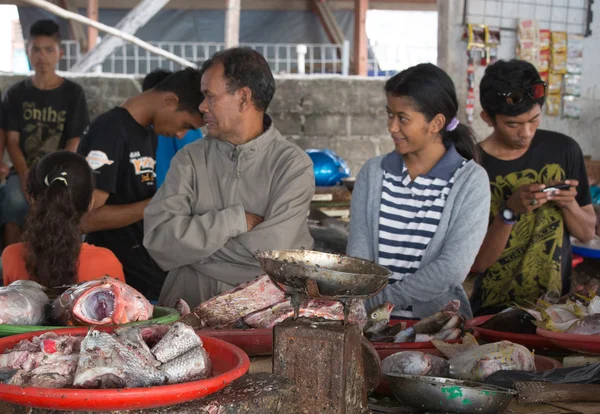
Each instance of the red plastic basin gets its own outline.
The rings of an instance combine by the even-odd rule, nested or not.
[[[250,356],[267,356],[273,354],[273,328],[269,329],[204,329],[196,331],[199,335],[211,336],[232,344],[238,347]]]
[[[435,347],[431,341],[426,342],[401,342],[397,343],[381,342],[371,342],[371,343],[381,356],[383,354],[387,356],[397,352],[411,350],[415,350],[419,351],[424,350],[435,350]],[[399,323],[406,322],[407,328],[416,324],[419,320],[391,320],[390,325],[395,325]],[[444,342],[452,344],[453,343],[462,343],[462,338],[446,341]],[[476,339],[478,336],[477,332],[475,332]]]
[[[213,366],[213,376],[207,379],[177,384],[142,388],[112,389],[59,389],[32,387],[22,387],[4,384],[0,384],[0,401],[37,408],[56,410],[85,411],[107,411],[143,409],[174,405],[209,395],[221,389],[247,372],[250,364],[248,356],[237,347],[221,340],[200,335]],[[12,336],[0,339],[0,353],[12,348],[21,340],[32,338],[43,333],[38,331],[30,333]],[[85,335],[89,328],[83,327],[56,330],[56,335]],[[97,329],[110,332],[111,328],[97,328]]]
[[[547,338],[538,334],[523,334],[497,331],[479,327],[484,323],[496,315],[487,315],[483,316],[477,317],[466,322],[465,326],[467,329],[471,328],[483,339],[487,342],[497,342],[505,340],[522,345],[533,351],[552,350],[556,350],[560,349]]]
[[[539,335],[550,341],[556,346],[570,351],[595,355],[600,355],[600,335],[585,335],[554,332],[538,327],[537,330],[538,335]]]

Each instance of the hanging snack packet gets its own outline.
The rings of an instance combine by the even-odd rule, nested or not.
[[[550,116],[559,116],[560,114],[561,102],[561,96],[559,95],[549,95],[546,99],[546,114]]]
[[[548,76],[548,82],[547,88],[549,96],[550,95],[559,95],[561,94],[562,86],[562,74],[550,73]]]
[[[551,65],[550,67],[552,72],[560,74],[564,74],[567,73],[567,56],[565,52],[557,52],[553,50],[551,56]]]
[[[543,82],[544,82],[548,83],[548,79],[549,73],[547,72],[540,72],[539,74]]]
[[[531,40],[523,40],[519,39],[518,49],[517,51],[517,55],[519,59],[527,61],[537,66],[539,57],[539,52],[535,42]]]
[[[567,61],[567,73],[581,74],[583,67],[583,37],[578,35],[569,35],[568,38]]]
[[[488,47],[492,48],[499,45],[500,43],[501,36],[500,32],[500,28],[497,26],[486,26],[485,35],[485,42]]]
[[[544,51],[550,49],[551,39],[551,34],[550,30],[545,30],[545,29],[539,31],[539,42],[540,50]]]
[[[546,49],[547,50],[540,50],[539,54],[539,58],[537,66],[538,72],[547,72],[549,69],[550,54],[550,50]]]
[[[468,24],[468,31],[469,37],[468,42],[468,46],[467,46],[469,50],[474,49],[485,49],[485,36],[486,26],[478,24]]]
[[[564,88],[563,90],[565,95],[569,95],[577,97],[581,96],[581,75],[568,74],[564,76]]]
[[[551,32],[551,46],[553,53],[556,52],[560,53],[568,51],[567,50],[567,33],[565,32]]]
[[[581,108],[579,98],[572,96],[563,96],[563,115],[565,118],[578,119],[580,118]]]
[[[526,40],[531,40],[537,43],[539,42],[539,26],[537,20],[533,20],[529,19],[530,20],[523,20],[519,21],[518,33],[519,39]]]

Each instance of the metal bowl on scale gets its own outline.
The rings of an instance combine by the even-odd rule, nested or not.
[[[335,300],[354,299],[368,299],[379,293],[387,284],[392,272],[386,268],[369,261],[342,255],[325,253],[308,250],[274,250],[260,253],[256,255],[261,267],[271,279],[275,283],[284,291],[291,294],[304,294],[311,298]]]

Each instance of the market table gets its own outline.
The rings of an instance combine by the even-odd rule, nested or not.
[[[295,412],[295,407],[290,407],[295,388],[291,381],[265,373],[245,375],[221,391],[201,399],[178,405],[151,409],[139,410],[111,411],[112,414],[205,414],[217,412],[227,414],[248,414],[279,413],[291,414]],[[0,401],[0,413],[5,414],[76,414],[72,411],[64,411],[37,409],[14,405]],[[90,414],[92,412],[82,412]]]

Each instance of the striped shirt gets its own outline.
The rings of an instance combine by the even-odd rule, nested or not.
[[[439,224],[446,199],[453,185],[456,171],[467,162],[457,153],[452,145],[443,157],[428,174],[417,176],[413,182],[405,165],[398,154],[400,163],[391,167],[390,159],[384,160],[384,168],[379,223],[379,264],[393,271],[389,284],[395,283],[413,274],[418,270],[424,253]],[[410,316],[403,311],[404,316]]]

